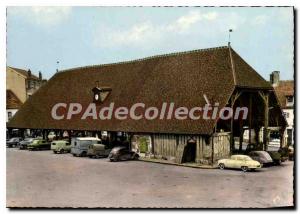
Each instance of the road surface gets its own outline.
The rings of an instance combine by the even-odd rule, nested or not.
[[[164,207],[171,208],[183,208],[248,207],[268,207],[293,206],[293,162],[285,162],[280,166],[265,168],[255,172],[244,173],[238,170],[200,169],[138,161],[116,162],[110,162],[106,159],[94,159],[75,157],[69,154],[54,154],[50,151],[25,151],[14,148],[7,148],[7,207],[119,207],[142,208],[151,207],[160,208]]]

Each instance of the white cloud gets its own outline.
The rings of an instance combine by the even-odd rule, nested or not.
[[[197,11],[191,11],[188,13],[178,18],[172,22],[166,24],[154,25],[150,22],[145,22],[134,25],[130,28],[125,30],[117,30],[101,28],[98,29],[95,36],[95,44],[101,46],[129,45],[139,45],[142,43],[157,41],[161,39],[165,36],[170,34],[179,33],[186,33],[190,32],[192,26],[202,21],[210,22],[215,20],[217,18],[218,14],[215,12],[201,13]]]
[[[143,22],[145,23],[140,23],[132,26],[131,28],[124,30],[115,30],[111,29],[99,28],[97,32],[95,34],[95,44],[99,46],[110,47],[108,46],[123,45],[138,45],[146,41],[157,40],[161,35],[158,28],[153,26],[150,22]]]
[[[20,16],[23,18],[27,19],[32,23],[40,25],[53,26],[57,25],[64,21],[68,18],[71,13],[72,9],[71,7],[8,7],[8,15],[15,16]]]
[[[265,24],[267,20],[267,16],[263,15],[259,15],[253,18],[255,19],[252,20],[252,24],[255,25],[264,25]]]
[[[218,14],[215,12],[202,13],[198,11],[190,11],[188,14],[180,17],[173,23],[170,24],[167,29],[177,31],[184,31],[188,30],[191,26],[201,21],[202,20],[211,21],[216,19]]]

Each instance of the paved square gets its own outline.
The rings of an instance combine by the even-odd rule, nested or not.
[[[105,159],[94,159],[74,157],[70,154],[54,154],[50,151],[37,151],[31,152],[13,148],[7,150],[7,207],[157,207],[212,207],[262,207],[293,206],[293,162],[286,162],[279,166],[264,168],[258,171],[244,173],[238,170],[200,169],[160,164],[138,161],[133,161],[112,163]]]

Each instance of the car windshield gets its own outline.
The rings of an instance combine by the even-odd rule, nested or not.
[[[12,138],[8,141],[10,142],[14,142],[18,140],[18,138]]]
[[[34,144],[38,144],[40,140],[33,140],[32,144],[33,143]]]
[[[246,156],[245,158],[244,156],[244,160],[249,161],[253,160],[251,158]]]

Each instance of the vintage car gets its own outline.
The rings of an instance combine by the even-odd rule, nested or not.
[[[263,166],[272,165],[273,163],[272,157],[270,156],[268,152],[264,151],[253,151],[249,152],[248,156],[249,156],[254,160],[255,160],[262,164]]]
[[[294,148],[290,145],[291,146],[286,146],[282,148],[281,148],[277,151],[282,155],[280,156],[285,157],[286,160],[293,160],[294,158]]]
[[[26,138],[19,143],[19,148],[20,150],[25,149],[27,149],[27,145],[32,143],[35,138]]]
[[[288,156],[289,160],[294,160],[294,148],[291,144],[289,147],[288,145]]]
[[[92,144],[88,146],[87,156],[91,158],[107,157],[109,154],[111,150],[111,149],[107,148],[109,147],[103,144]]]
[[[241,169],[245,172],[249,170],[254,170],[260,168],[261,168],[261,164],[257,161],[254,160],[250,157],[246,155],[233,155],[228,159],[222,159],[218,160],[218,165],[220,169],[231,168]]]
[[[273,161],[274,166],[275,165],[279,165],[283,162],[287,160],[287,159],[286,157],[282,157],[280,153],[277,151],[268,151],[268,153],[271,157]]]
[[[51,145],[51,149],[55,154],[58,153],[62,154],[63,153],[69,153],[71,150],[71,143],[65,140],[55,140],[57,141],[52,141]]]
[[[111,161],[117,161],[132,160],[136,160],[140,157],[139,156],[136,152],[132,151],[130,151],[125,147],[114,147],[111,151],[108,157],[110,160]]]
[[[101,142],[102,141],[98,138],[94,137],[76,137],[78,138],[73,138],[71,142],[71,152],[73,156],[81,156],[79,157],[87,156],[88,146],[94,144],[100,144]]]
[[[35,150],[50,150],[51,146],[51,144],[45,140],[41,139],[37,139],[33,140],[33,142],[27,145],[28,150],[32,151]]]
[[[14,137],[6,141],[6,146],[10,148],[12,147],[16,147],[22,139],[23,138],[18,137]]]

